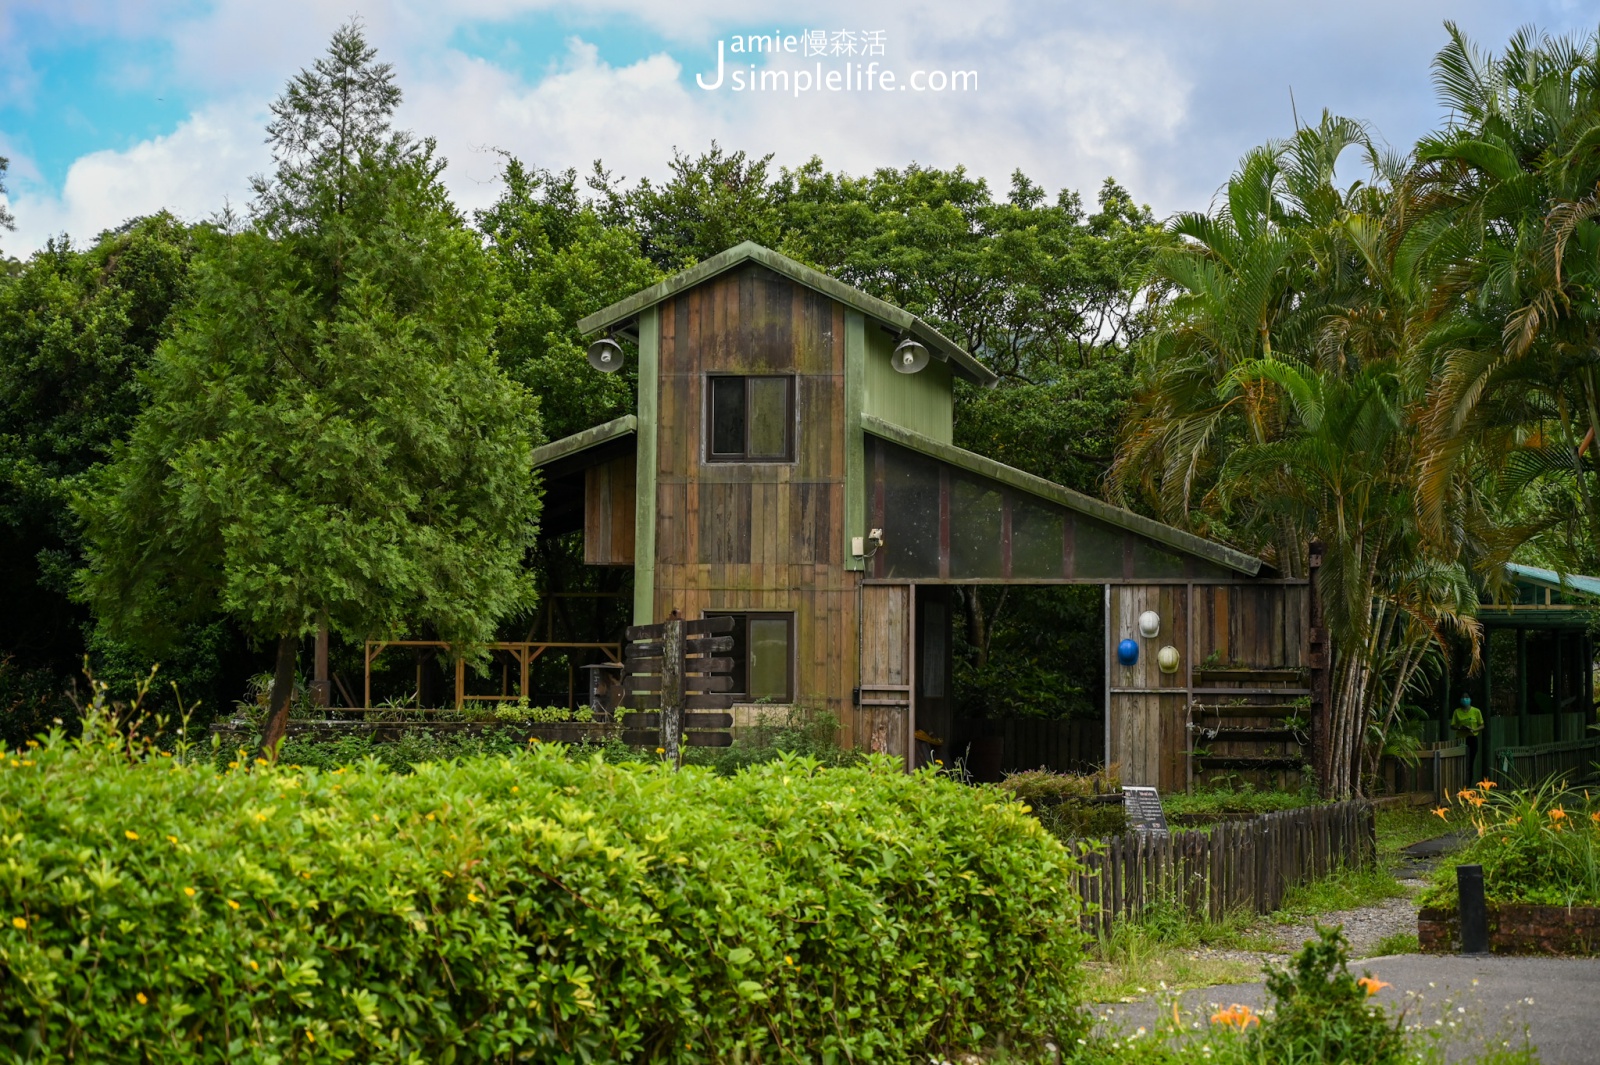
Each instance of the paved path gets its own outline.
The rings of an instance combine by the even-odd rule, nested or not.
[[[1440,955],[1416,954],[1371,958],[1351,963],[1352,973],[1365,971],[1390,984],[1375,997],[1391,1010],[1405,1009],[1407,1026],[1422,1026],[1440,1032],[1450,1061],[1457,1061],[1497,1043],[1519,1044],[1525,1031],[1539,1051],[1542,1065],[1600,1065],[1600,959]],[[1180,994],[1179,1009],[1187,1021],[1203,1023],[1216,1006],[1240,1003],[1261,1009],[1265,991],[1260,983],[1215,986]],[[1147,1002],[1097,1007],[1101,1022],[1131,1031],[1138,1025],[1152,1029],[1171,1012],[1170,1002]]]

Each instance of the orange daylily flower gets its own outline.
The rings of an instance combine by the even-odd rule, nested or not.
[[[1485,790],[1490,790],[1496,787],[1497,785],[1494,781],[1487,779],[1479,781],[1477,786]]]
[[[1596,811],[1590,814],[1590,819],[1598,825],[1600,825],[1600,811]]]
[[[1369,976],[1365,976],[1357,981],[1358,985],[1364,988],[1369,997],[1375,994],[1383,988],[1391,986],[1391,984],[1374,978]]]
[[[1260,1024],[1259,1018],[1249,1006],[1236,1003],[1213,1014],[1210,1019],[1212,1024],[1221,1024],[1235,1027],[1241,1030],[1248,1028],[1250,1024]]]
[[[1557,806],[1549,810],[1548,815],[1553,822],[1558,822],[1562,820],[1567,816],[1563,808]]]
[[[1457,792],[1456,798],[1459,800],[1471,799],[1476,793],[1471,789],[1462,789]]]
[[[1448,807],[1442,806],[1434,809],[1432,812],[1442,819],[1448,819]]]

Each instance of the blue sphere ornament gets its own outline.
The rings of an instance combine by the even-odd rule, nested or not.
[[[1118,644],[1117,651],[1118,662],[1125,667],[1130,667],[1138,663],[1139,655],[1139,645],[1134,639],[1124,639]]]

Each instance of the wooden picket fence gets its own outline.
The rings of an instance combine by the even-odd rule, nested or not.
[[[1315,880],[1343,867],[1368,867],[1376,862],[1375,822],[1372,804],[1358,800],[1261,815],[1247,820],[1220,823],[1205,831],[1176,832],[1163,836],[1129,833],[1087,850],[1081,857],[1086,870],[1077,876],[1077,888],[1087,905],[1087,928],[1104,933],[1117,920],[1133,917],[1158,904],[1172,904],[1191,915],[1219,922],[1235,910],[1261,915],[1279,909],[1287,889]]]

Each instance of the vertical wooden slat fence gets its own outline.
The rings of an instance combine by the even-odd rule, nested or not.
[[[1171,904],[1194,916],[1220,921],[1235,910],[1261,915],[1279,909],[1287,891],[1346,867],[1367,867],[1376,861],[1375,823],[1372,804],[1359,800],[1267,814],[1249,820],[1219,823],[1208,832],[1192,831],[1159,836],[1128,833],[1082,855],[1085,872],[1078,874],[1076,887],[1088,906],[1087,926],[1103,933],[1116,921],[1136,916],[1158,904]]]

